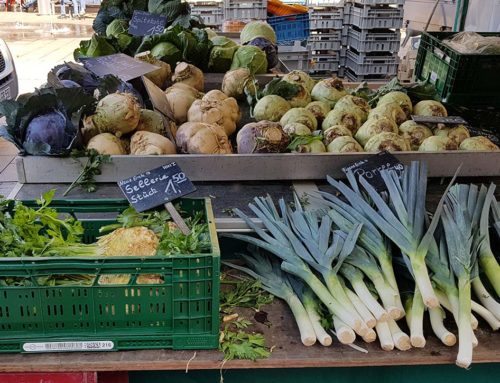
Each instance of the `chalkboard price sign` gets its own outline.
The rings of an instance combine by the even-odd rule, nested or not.
[[[128,31],[131,35],[138,36],[144,36],[163,33],[167,20],[166,16],[153,14],[143,11],[135,10],[133,14],[132,18],[130,22]]]
[[[133,58],[122,53],[92,58],[84,58],[80,59],[86,69],[101,77],[110,74],[114,75],[124,81],[128,81],[158,69],[159,67]]]
[[[118,182],[118,185],[128,200],[139,213],[167,203],[175,199],[194,192],[196,189],[189,179],[176,163],[173,162]]]
[[[350,171],[358,178],[362,176],[378,191],[381,192],[386,190],[385,184],[380,174],[381,170],[395,170],[400,173],[404,168],[397,158],[392,155],[387,151],[383,151],[373,156],[368,157],[343,168],[344,173]]]

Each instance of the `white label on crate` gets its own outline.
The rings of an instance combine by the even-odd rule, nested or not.
[[[438,77],[437,73],[435,72],[431,72],[430,78],[430,82],[433,83],[435,83],[437,81]]]
[[[114,341],[77,341],[75,342],[47,342],[25,343],[23,345],[23,350],[26,352],[45,352],[68,351],[97,351],[112,350],[114,347]]]

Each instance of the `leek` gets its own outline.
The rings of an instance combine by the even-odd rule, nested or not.
[[[376,257],[380,265],[383,274],[388,283],[396,293],[395,300],[392,305],[400,309],[400,313],[404,316],[404,311],[399,292],[392,263],[392,256],[390,247],[390,243],[387,239],[368,218],[362,208],[356,207],[355,205],[351,206],[332,194],[324,192],[319,192],[316,194],[311,194],[310,197],[315,199],[319,203],[329,208],[328,214],[339,228],[344,231],[349,231],[358,224],[362,222],[363,226],[358,239],[358,244],[371,254]],[[354,190],[358,190],[357,185],[354,180],[351,183]]]
[[[268,257],[254,252],[252,256],[243,254],[240,254],[250,268],[245,267],[226,262],[223,263],[240,271],[244,272],[262,283],[262,288],[272,294],[284,300],[289,306],[296,321],[300,334],[302,343],[306,346],[312,346],[316,341],[316,336],[312,325],[308,315],[304,307],[294,291],[288,276],[282,272],[278,261],[272,260]]]
[[[473,332],[471,322],[471,279],[475,262],[474,250],[473,249],[472,219],[467,208],[460,203],[468,189],[465,185],[455,185],[450,190],[446,198],[446,202],[443,207],[442,223],[444,229],[450,265],[458,281],[459,307],[458,320],[459,342],[459,348],[456,360],[457,365],[464,368],[468,368],[472,362],[473,345],[472,340]]]
[[[320,307],[319,303],[314,295],[314,293],[301,282],[294,278],[291,278],[292,285],[297,295],[300,299],[307,313],[313,328],[315,334],[317,339],[321,345],[326,346],[330,346],[332,343],[332,338],[326,331],[321,324]]]
[[[387,323],[389,327],[394,344],[397,349],[401,351],[406,351],[411,348],[411,344],[410,337],[400,329],[396,322],[392,319],[388,319]]]
[[[444,325],[443,320],[445,317],[445,313],[443,309],[439,307],[429,309],[429,313],[431,325],[432,329],[434,333],[441,341],[444,345],[448,346],[452,346],[456,344],[456,339],[455,335],[446,329]]]
[[[353,291],[344,285],[344,289],[348,297],[351,301],[359,314],[363,319],[369,328],[374,328],[377,322],[376,319],[363,302]]]
[[[340,343],[348,345],[353,343],[356,337],[355,333],[353,331],[350,327],[337,317],[333,316],[333,320],[335,332],[337,338],[340,342]]]
[[[382,302],[385,309],[389,314],[391,318],[396,319],[404,316],[404,310],[402,314],[400,309],[393,305],[398,292],[394,291],[390,285],[386,281],[382,274],[376,261],[371,255],[359,247],[355,247],[355,248],[349,257],[344,261],[347,263],[359,268],[372,282]]]
[[[267,250],[274,254],[282,260],[281,269],[301,279],[310,287],[331,313],[347,324],[361,336],[365,335],[369,329],[360,317],[346,296],[336,274],[343,261],[350,253],[354,247],[361,228],[361,224],[346,235],[339,231],[332,231],[332,223],[328,216],[323,216],[320,223],[315,215],[303,212],[300,202],[297,197],[295,204],[296,208],[295,212],[288,208],[282,198],[279,202],[281,214],[277,210],[270,196],[266,198],[255,198],[253,204],[249,204],[250,209],[261,219],[267,231],[259,227],[247,216],[238,209],[233,210],[242,219],[256,232],[260,239],[251,236],[238,234],[226,234],[226,236],[242,240]],[[318,278],[312,268],[322,276],[325,284]]]
[[[497,320],[500,320],[500,304],[492,297],[483,284],[479,277],[472,280],[472,286],[476,296],[478,297],[481,304],[493,314]]]
[[[389,319],[389,315],[387,312],[372,295],[372,294],[365,284],[363,274],[360,270],[346,263],[344,263],[339,271],[348,279],[356,293],[359,296],[366,306],[375,317],[379,321],[385,321]]]
[[[403,174],[400,178],[395,171],[384,170],[380,172],[390,196],[390,202],[386,203],[380,194],[361,176],[360,181],[369,198],[376,205],[377,211],[357,192],[344,184],[328,177],[328,181],[348,200],[351,206],[355,207],[392,241],[399,247],[421,293],[426,306],[435,307],[439,304],[433,290],[425,262],[425,258],[430,247],[442,208],[443,198],[439,203],[428,229],[424,232],[425,214],[425,204],[427,181],[427,167],[425,163],[412,162],[410,167],[405,167]],[[352,173],[348,173],[349,179],[354,180]]]
[[[421,348],[425,347],[426,342],[425,338],[423,334],[423,320],[425,308],[420,294],[416,286],[415,291],[413,296],[408,296],[405,307],[406,307],[406,319],[408,326],[410,330],[410,340],[413,347]]]
[[[495,257],[491,249],[488,224],[489,220],[490,210],[493,210],[493,217],[495,217],[496,212],[499,208],[494,197],[495,185],[491,184],[489,188],[482,208],[479,226],[479,230],[475,236],[475,240],[479,247],[478,258],[479,264],[499,298],[500,296],[500,266]],[[498,229],[500,221],[494,222],[494,226]]]
[[[383,321],[385,322],[377,322],[376,329],[380,344],[382,349],[386,351],[390,351],[394,349],[394,343],[390,329],[387,321]]]

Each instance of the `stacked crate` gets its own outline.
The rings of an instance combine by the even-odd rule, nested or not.
[[[403,22],[403,10],[404,0],[349,0],[344,7],[344,22],[346,26],[343,31],[343,41],[346,48],[343,52],[344,55],[341,60],[345,70],[345,77],[352,81],[379,80],[385,80],[397,75],[399,59],[397,53],[400,46],[400,32]]]
[[[201,17],[202,21],[206,26],[217,30],[221,30],[224,17],[222,3],[222,1],[204,1],[190,2],[191,12],[192,15]]]
[[[334,6],[330,4],[318,4],[311,8],[309,13],[310,23],[310,31],[308,41],[308,45],[310,48],[310,71],[314,73],[324,73],[337,74],[339,69],[341,43],[343,23],[343,7]]]
[[[247,22],[253,20],[266,20],[267,16],[267,0],[223,0],[223,15],[224,21],[231,20],[238,20]]]

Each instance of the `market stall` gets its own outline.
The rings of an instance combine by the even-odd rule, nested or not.
[[[429,34],[422,40],[416,84],[403,85],[396,81],[350,83],[331,75],[280,68],[275,31],[265,22],[247,23],[237,42],[205,29],[181,7],[166,19],[156,10],[133,16],[128,8],[121,11],[132,20],[111,17],[104,5],[94,37],[74,51],[77,62],[56,67],[48,74],[47,87],[0,106],[8,121],[0,133],[21,150],[16,162],[18,182],[5,188],[9,199],[0,204],[2,236],[0,267],[0,381],[28,374],[25,379],[74,379],[91,382],[181,381],[219,379],[246,381],[288,379],[305,382],[308,370],[319,380],[338,374],[339,380],[378,381],[377,373],[389,381],[409,380],[478,379],[493,382],[500,362],[498,331],[500,327],[498,256],[500,155],[497,136],[463,108],[474,109],[482,93],[498,102],[482,71],[499,57],[495,54],[468,55],[466,62],[476,62],[475,79],[459,82],[467,70],[463,56],[454,51],[456,35]],[[458,63],[452,80],[439,60],[436,45]],[[490,49],[490,36],[460,35]],[[362,13],[368,2],[346,4]]]

